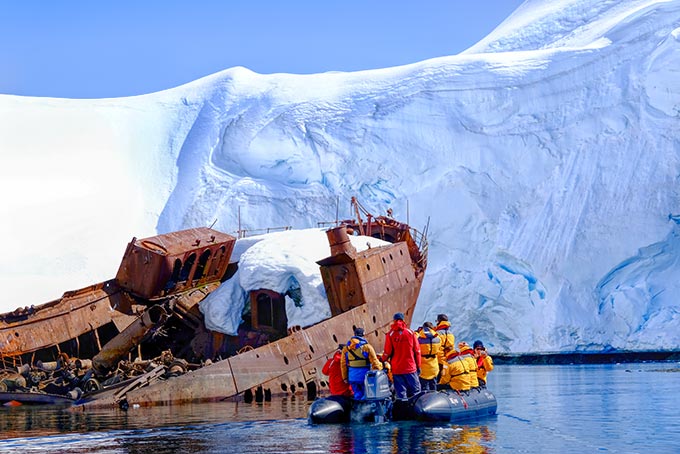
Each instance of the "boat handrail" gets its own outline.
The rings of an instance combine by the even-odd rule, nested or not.
[[[244,237],[276,232],[292,230],[294,228],[291,226],[281,226],[277,227],[272,227],[257,229],[240,229],[231,233],[239,239],[246,238]]]
[[[427,265],[427,260],[429,248],[429,243],[426,235],[415,228],[410,226],[410,232],[413,239],[418,249],[420,254],[420,259],[416,260],[416,264],[420,267],[424,269]]]

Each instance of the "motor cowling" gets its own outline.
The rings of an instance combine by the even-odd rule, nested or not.
[[[366,375],[364,379],[365,393],[365,400],[386,399],[392,397],[391,386],[387,373],[383,370],[371,370]]]

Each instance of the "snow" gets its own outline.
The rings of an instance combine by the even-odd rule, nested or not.
[[[286,295],[286,312],[289,327],[297,326],[306,327],[330,317],[331,313],[317,261],[330,256],[330,246],[324,229],[301,229],[271,233],[237,240],[232,261],[238,260],[239,268],[235,275],[200,303],[200,308],[205,317],[206,325],[209,329],[231,335],[236,335],[250,290],[267,289]],[[350,237],[350,241],[357,251],[363,251],[369,247],[377,247],[388,243],[371,237],[358,235]],[[298,290],[301,297],[297,303],[287,293]]]
[[[71,290],[114,277],[128,240],[184,228],[213,225],[224,232],[246,229],[283,226],[305,229],[335,218],[337,199],[341,218],[350,217],[349,198],[355,196],[376,215],[392,207],[395,217],[422,229],[429,218],[430,261],[413,322],[417,325],[446,311],[460,340],[483,339],[492,351],[530,352],[668,349],[680,344],[680,308],[676,301],[680,159],[680,1],[528,0],[484,40],[461,54],[394,68],[348,73],[262,75],[236,67],[170,90],[131,98],[84,100],[0,96],[0,232],[7,258],[0,263],[0,310],[43,303]],[[246,287],[220,290],[215,298],[241,297]],[[303,324],[311,320],[299,310],[288,317]],[[290,280],[269,278],[268,285],[290,286]],[[237,310],[225,321],[227,329],[239,321]],[[298,281],[312,280],[304,264]]]

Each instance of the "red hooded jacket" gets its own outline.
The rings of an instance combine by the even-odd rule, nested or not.
[[[322,369],[322,373],[329,376],[329,387],[331,395],[343,395],[348,397],[353,395],[350,385],[344,382],[341,371],[341,357],[342,355],[340,351],[336,351],[332,357],[328,359]]]
[[[415,372],[420,368],[421,360],[421,352],[415,333],[408,328],[403,320],[396,320],[392,325],[389,333],[387,333],[386,338],[383,356],[383,361],[390,361],[392,373],[396,375],[406,374]]]

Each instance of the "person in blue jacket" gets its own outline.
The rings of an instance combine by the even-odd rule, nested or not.
[[[354,393],[354,399],[362,401],[365,397],[365,391],[364,378],[370,369],[377,370],[382,370],[382,363],[379,361],[374,349],[367,341],[364,336],[364,332],[363,328],[358,327],[354,329],[354,334],[343,349],[341,359],[341,370],[343,380],[350,384]]]

